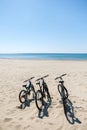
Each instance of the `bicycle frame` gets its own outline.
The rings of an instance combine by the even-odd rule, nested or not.
[[[27,91],[31,88],[33,88],[34,87],[31,81],[31,79],[35,78],[33,77],[30,78],[30,79],[23,81],[26,82],[28,81],[29,83],[28,87],[27,84],[25,85],[22,86],[25,87]]]
[[[47,75],[43,77],[36,80],[36,81],[41,80],[42,80],[42,84],[40,86],[40,81],[37,83],[35,84],[38,84],[42,93],[44,93],[45,90],[46,92],[47,86],[47,85],[45,81],[44,82],[44,78],[48,77],[48,75]],[[45,87],[45,85],[46,85],[46,86]]]

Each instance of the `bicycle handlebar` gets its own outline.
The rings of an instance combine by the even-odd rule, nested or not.
[[[37,81],[41,80],[49,76],[50,75],[45,75],[47,76],[44,76],[36,80]]]
[[[32,80],[32,79],[36,77],[31,77],[31,78],[24,81],[25,82]]]
[[[64,74],[62,75],[60,76],[62,77],[66,75],[68,74]]]
[[[63,76],[67,75],[68,74],[63,74],[60,76],[55,78],[56,81],[59,77],[61,80]]]

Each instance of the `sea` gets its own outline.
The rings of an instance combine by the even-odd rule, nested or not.
[[[87,60],[87,53],[15,53],[13,54],[0,54],[0,59],[30,59],[33,60],[31,59],[38,60]]]

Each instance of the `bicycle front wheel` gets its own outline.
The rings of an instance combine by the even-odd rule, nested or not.
[[[68,98],[68,92],[66,88],[60,84],[58,86],[58,90],[60,94],[60,95],[63,99],[66,98],[64,99]]]
[[[40,112],[42,110],[43,102],[42,92],[39,90],[36,92],[36,96],[35,100],[36,106]]]
[[[21,103],[25,103],[25,102],[27,98],[26,91],[25,90],[21,90],[19,94],[19,100]]]

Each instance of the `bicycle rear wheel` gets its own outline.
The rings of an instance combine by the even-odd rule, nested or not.
[[[40,112],[42,110],[43,102],[42,92],[39,90],[36,92],[36,96],[35,100],[36,106]]]
[[[66,88],[60,84],[58,86],[58,90],[60,94],[60,96],[64,99],[68,98],[68,92]]]
[[[19,100],[21,103],[25,103],[26,99],[27,99],[27,95],[25,90],[21,90],[19,94]]]

